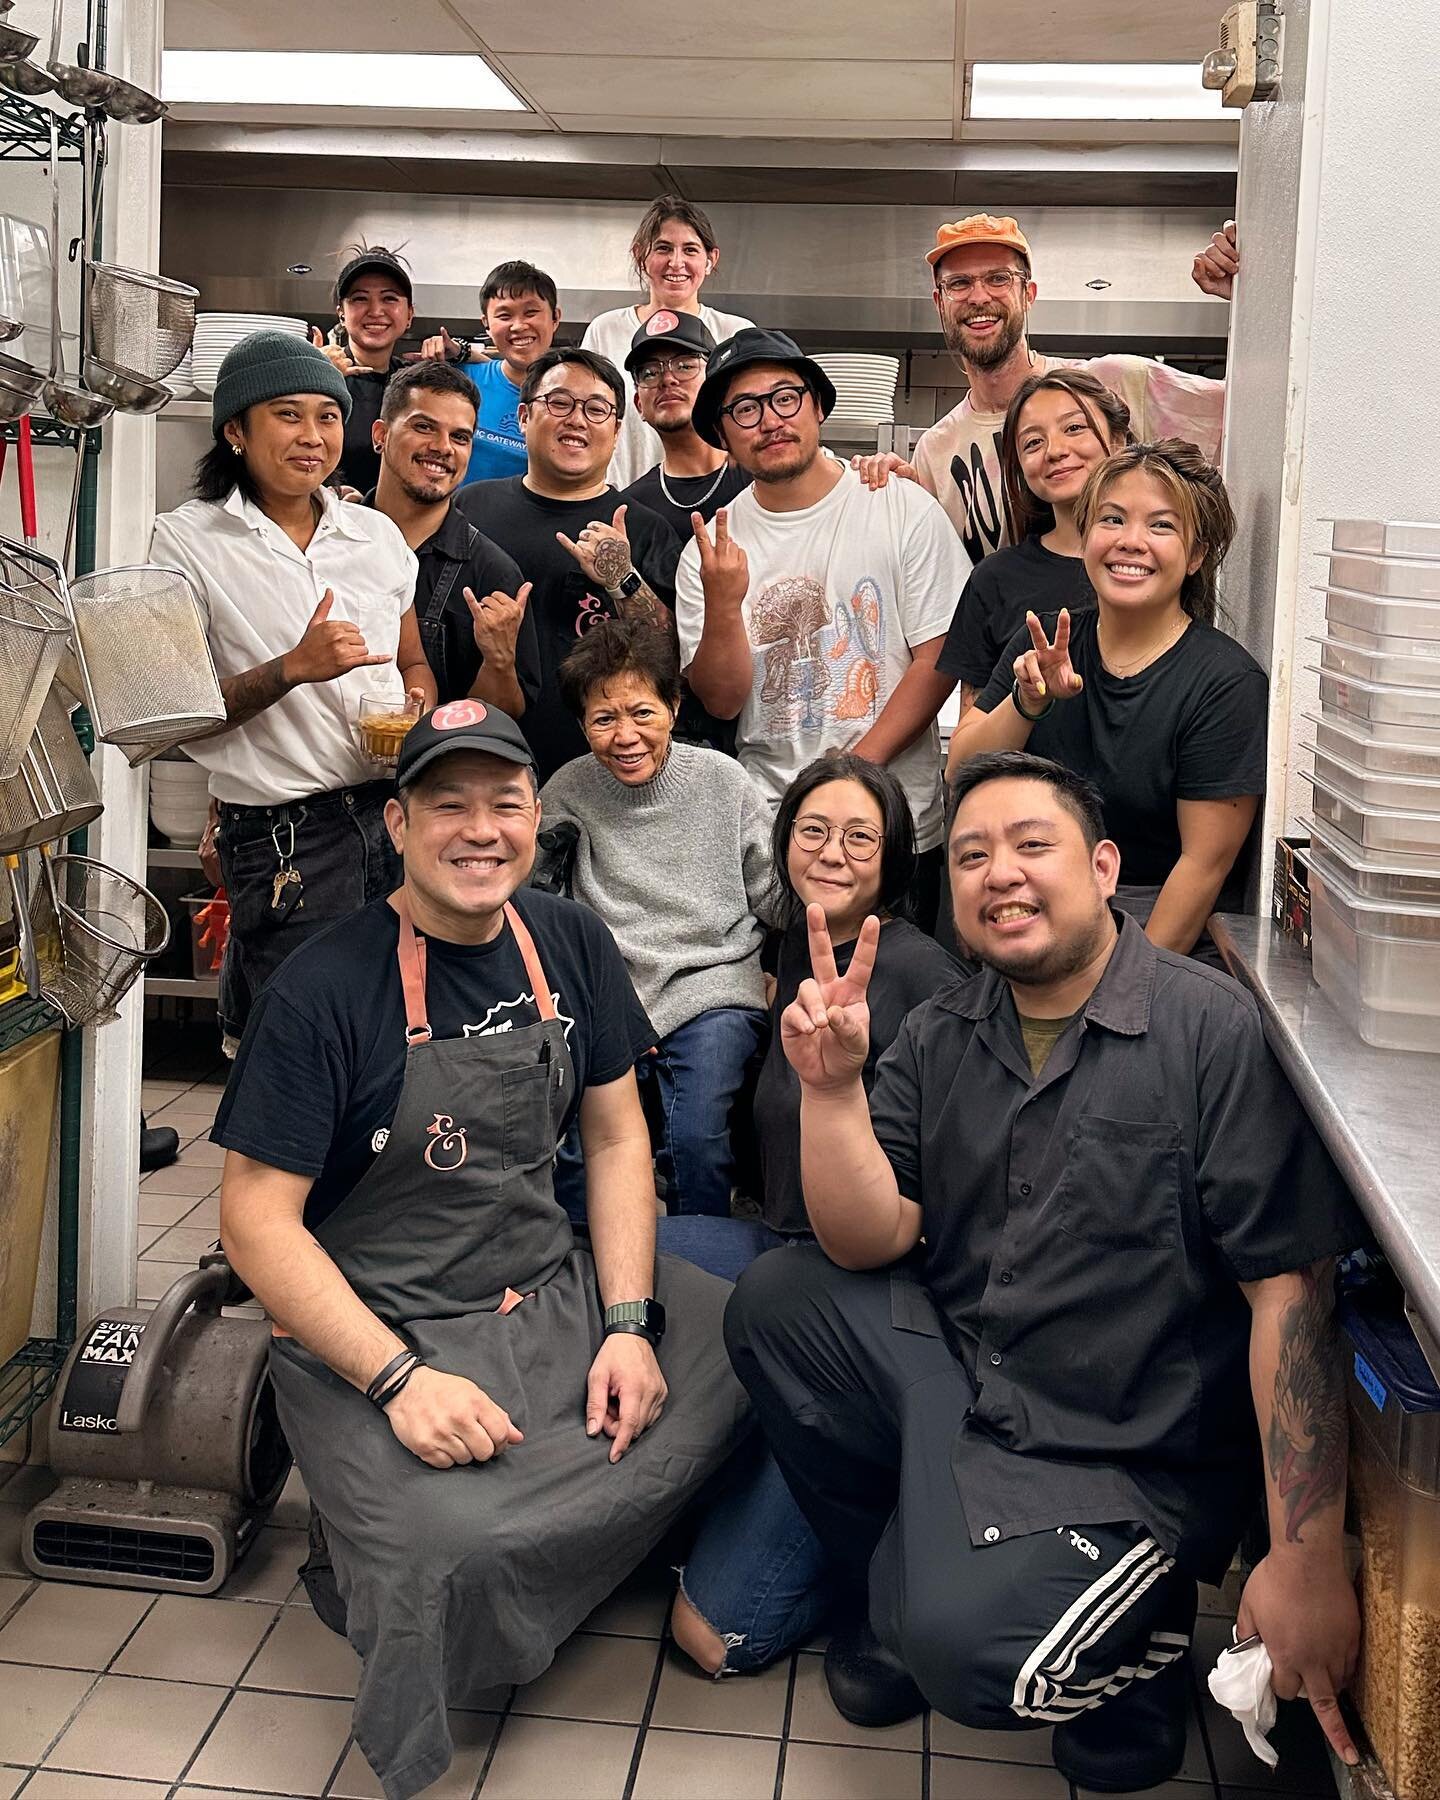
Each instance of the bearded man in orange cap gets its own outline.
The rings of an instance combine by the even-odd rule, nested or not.
[[[1047,357],[1029,347],[1028,316],[1037,295],[1029,243],[1014,217],[981,214],[942,225],[926,258],[934,274],[934,299],[947,348],[964,371],[970,389],[962,402],[921,436],[910,463],[890,452],[854,460],[869,485],[880,486],[892,474],[916,480],[942,503],[974,564],[1009,540],[1001,482],[999,448],[1005,413],[1015,393],[1028,378],[1059,366],[1085,367],[1129,404],[1134,435],[1145,441],[1172,435],[1195,443],[1208,459],[1218,458],[1225,385],[1140,356],[1117,354],[1088,359]],[[1195,281],[1205,291],[1226,297],[1236,262],[1232,225],[1196,259]],[[1222,282],[1217,259],[1223,234],[1227,265]]]

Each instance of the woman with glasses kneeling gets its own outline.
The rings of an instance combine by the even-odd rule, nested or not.
[[[681,695],[677,653],[671,635],[647,621],[602,622],[585,634],[558,670],[561,695],[583,728],[591,753],[560,768],[541,789],[543,851],[536,877],[591,907],[611,928],[657,1036],[655,1051],[636,1068],[642,1084],[655,1082],[662,1122],[658,1166],[665,1180],[667,1214],[728,1216],[735,1169],[729,1115],[766,1028],[761,952],[764,928],[755,914],[769,892],[769,809],[740,765],[717,751],[671,739]],[[584,1192],[578,1154],[566,1148],[557,1169],[556,1193],[576,1221],[584,1219]]]
[[[771,1006],[772,1034],[756,1092],[754,1120],[761,1164],[763,1225],[734,1220],[730,1235],[748,1234],[748,1255],[811,1239],[800,1180],[800,1086],[779,1042],[778,1019],[811,969],[808,912],[823,912],[838,971],[848,968],[863,921],[878,914],[881,931],[869,987],[870,1050],[862,1077],[868,1092],[879,1059],[892,1043],[906,1014],[961,974],[942,947],[903,916],[916,857],[910,809],[900,783],[889,770],[846,752],[812,762],[793,779],[775,815],[771,842],[782,937]],[[701,1668],[714,1675],[758,1670],[815,1633],[835,1600],[820,1547],[769,1454],[754,1452],[705,1517],[683,1571],[670,1622],[676,1642]],[[693,1260],[733,1277],[740,1266],[721,1268],[698,1254]],[[688,1250],[663,1233],[662,1246],[685,1256]]]

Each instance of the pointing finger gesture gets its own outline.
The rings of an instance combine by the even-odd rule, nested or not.
[[[1026,624],[1033,646],[1014,660],[1013,672],[1020,691],[1020,703],[1025,713],[1036,714],[1048,709],[1050,702],[1073,698],[1083,690],[1083,679],[1074,669],[1069,655],[1070,621],[1068,610],[1062,609],[1058,615],[1053,643],[1047,638],[1043,625],[1035,613],[1027,611]]]

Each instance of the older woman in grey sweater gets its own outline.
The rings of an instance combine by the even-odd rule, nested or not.
[[[543,851],[535,879],[567,888],[609,925],[658,1037],[655,1049],[636,1072],[658,1086],[662,1134],[657,1161],[666,1180],[668,1213],[727,1215],[734,1172],[729,1116],[747,1067],[767,1032],[759,911],[770,888],[769,813],[763,797],[738,763],[716,751],[671,738],[681,696],[677,654],[668,634],[645,621],[608,621],[585,633],[558,671],[562,694],[582,724],[592,753],[561,768],[541,790]],[[562,1155],[556,1191],[573,1216],[579,1217],[580,1195],[573,1158]],[[560,862],[568,862],[568,884],[558,880]]]

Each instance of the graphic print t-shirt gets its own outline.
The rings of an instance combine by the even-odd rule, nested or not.
[[[560,696],[557,668],[581,635],[599,621],[617,616],[617,606],[556,538],[559,532],[575,542],[588,522],[610,523],[622,497],[613,489],[586,501],[560,501],[532,493],[520,477],[463,486],[454,500],[455,509],[515,560],[523,579],[533,584],[527,607],[534,620],[540,653],[541,689],[520,722],[535,755],[542,784],[562,765],[589,750],[583,732]],[[675,570],[680,544],[666,523],[643,507],[630,504],[624,521],[634,565],[663,604],[673,605]]]
[[[1005,412],[975,412],[968,397],[921,436],[911,459],[923,487],[940,501],[974,564],[1009,540],[1005,526],[999,450]],[[1034,373],[1067,366],[1086,370],[1127,402],[1131,412],[1131,429],[1143,442],[1170,435],[1195,443],[1209,460],[1218,459],[1224,408],[1225,385],[1145,358],[1120,354],[1088,359],[1037,356]]]
[[[346,1197],[383,1149],[400,1095],[405,1063],[405,1011],[396,957],[400,922],[387,900],[375,901],[300,947],[286,962],[255,1004],[212,1131],[212,1141],[276,1168],[316,1177],[305,1208],[305,1224],[312,1229]],[[535,940],[576,1075],[565,1127],[572,1122],[585,1088],[617,1080],[655,1041],[655,1033],[638,1000],[614,939],[599,918],[582,905],[523,888],[512,900]],[[427,938],[427,1012],[436,1039],[482,1035],[531,1026],[540,1018],[518,947],[508,925],[488,944],[462,946]]]
[[[730,535],[747,553],[750,580],[743,611],[753,658],[752,688],[737,721],[737,754],[773,808],[798,770],[827,751],[850,748],[871,728],[911,663],[913,647],[945,634],[970,569],[965,554],[937,504],[914,483],[901,481],[872,492],[848,466],[831,492],[814,506],[791,513],[767,512],[748,489],[730,507]],[[909,798],[921,851],[941,840],[939,729],[933,724],[889,764]],[[697,547],[692,541],[682,554],[676,578],[676,616],[683,666],[693,659],[702,634],[704,611]]]
[[[523,475],[527,466],[527,451],[518,419],[519,389],[505,374],[502,359],[497,358],[463,365],[463,371],[475,384],[481,396],[465,483]]]

